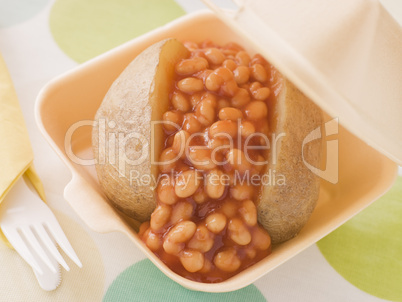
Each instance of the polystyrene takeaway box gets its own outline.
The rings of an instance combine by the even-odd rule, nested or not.
[[[398,163],[402,162],[401,133],[401,78],[402,62],[400,52],[402,44],[402,30],[377,1],[321,1],[317,0],[301,1],[262,1],[248,1],[236,12],[224,12],[207,0],[217,14],[205,11],[189,14],[124,44],[54,79],[43,88],[38,96],[36,106],[36,119],[41,132],[72,173],[72,179],[65,189],[65,198],[81,218],[94,230],[100,232],[121,232],[127,235],[162,272],[183,286],[195,290],[213,292],[232,291],[246,286],[305,249],[355,215],[387,191],[395,179]],[[93,155],[91,145],[91,123],[99,106],[111,84],[126,66],[144,49],[154,43],[168,37],[174,37],[180,40],[202,41],[209,38],[220,43],[234,41],[245,47],[248,51],[261,53],[315,102],[332,117],[339,117],[340,126],[336,138],[340,145],[337,158],[327,158],[327,165],[338,161],[338,181],[334,183],[322,180],[318,204],[310,219],[298,236],[275,247],[271,255],[246,270],[223,282],[215,284],[204,284],[188,280],[174,273],[148,249],[135,233],[138,224],[117,211],[110,205],[99,184],[93,165],[84,165],[82,159],[91,159]]]

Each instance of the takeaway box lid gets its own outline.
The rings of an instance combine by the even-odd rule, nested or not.
[[[294,0],[235,0],[237,10],[222,9],[210,0],[203,0],[222,20],[251,43],[257,51],[267,58],[273,65],[302,91],[331,116],[339,118],[339,123],[370,145],[402,166],[402,28],[377,0],[333,0],[329,1],[315,0],[298,1]]]

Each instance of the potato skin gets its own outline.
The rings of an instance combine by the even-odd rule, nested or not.
[[[163,40],[146,49],[131,62],[111,86],[95,116],[95,121],[106,120],[105,135],[99,131],[99,123],[93,127],[92,140],[94,155],[97,160],[96,169],[99,181],[104,192],[115,207],[129,216],[140,221],[148,220],[156,205],[156,200],[154,190],[151,185],[137,186],[135,181],[130,183],[130,173],[137,175],[151,175],[151,153],[150,147],[152,106],[150,102],[150,95],[154,87],[154,79],[160,60],[160,54],[164,45],[168,40]],[[127,135],[131,133],[137,133],[143,136],[149,144],[145,154],[142,154],[142,148],[135,139],[128,140],[126,145],[116,143],[115,154],[116,163],[111,163],[106,150],[112,148],[106,144],[111,133],[115,133],[117,142],[119,134]],[[125,163],[122,168],[119,164],[124,158],[119,154],[124,154],[128,159],[136,159],[142,155],[146,156],[141,164],[135,166]],[[114,128],[108,127],[109,122],[116,123]]]
[[[285,185],[274,184],[262,187],[257,203],[258,217],[259,221],[270,235],[273,243],[279,243],[295,237],[306,223],[314,209],[318,198],[320,186],[320,179],[307,168],[302,159],[302,146],[304,138],[313,130],[322,124],[322,114],[320,109],[291,83],[287,79],[282,79],[282,86],[275,103],[271,109],[271,128],[277,137],[281,132],[287,135],[278,140],[277,147],[276,165],[272,159],[272,149],[269,155],[269,163],[266,168],[266,174],[270,169],[277,177],[282,174],[285,178]],[[321,139],[309,143],[303,148],[306,161],[316,167],[320,167],[321,157]]]

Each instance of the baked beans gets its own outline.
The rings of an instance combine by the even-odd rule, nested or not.
[[[171,215],[171,207],[166,205],[160,204],[154,211],[151,216],[150,225],[151,229],[155,231],[157,231],[161,229],[169,220]]]
[[[222,47],[210,41],[199,44],[192,42],[185,44],[191,52],[190,56],[175,65],[175,78],[170,95],[170,107],[163,115],[165,139],[165,145],[159,159],[159,167],[160,179],[156,188],[157,207],[152,214],[149,222],[145,222],[141,225],[139,235],[148,247],[174,271],[192,280],[204,282],[219,282],[228,278],[265,257],[270,253],[271,245],[269,234],[258,224],[255,201],[259,193],[259,186],[237,178],[262,173],[266,160],[266,153],[258,149],[247,150],[246,145],[249,140],[253,146],[261,146],[267,143],[260,137],[252,134],[269,134],[268,111],[268,104],[273,97],[271,93],[270,74],[271,66],[259,55],[251,56],[237,44],[229,43]]]
[[[217,109],[220,110],[223,108],[230,107],[230,105],[231,105],[229,100],[225,99],[219,99],[217,103]]]
[[[206,221],[206,225],[209,230],[214,233],[220,233],[226,226],[227,219],[225,215],[221,213],[214,213],[207,216]]]
[[[250,69],[246,66],[238,66],[233,72],[236,82],[239,85],[247,83],[249,79],[250,75]]]
[[[228,200],[223,204],[221,210],[222,208],[222,212],[227,218],[231,218],[234,217],[237,213],[238,208],[237,204],[238,203],[231,200]]]
[[[259,54],[255,54],[252,59],[250,63],[252,65],[256,64],[267,65],[267,61]]]
[[[253,82],[249,87],[249,89],[254,99],[263,101],[267,99],[269,97],[270,93],[270,89],[267,87],[262,86],[262,84],[258,82]]]
[[[155,233],[150,229],[148,229],[145,234],[144,236],[146,245],[153,251],[159,250],[162,245],[162,241],[159,235]]]
[[[211,261],[210,261],[204,257],[204,263],[203,268],[198,272],[205,274],[209,273],[212,269],[212,265]]]
[[[178,87],[181,91],[189,94],[201,91],[203,90],[203,81],[197,78],[191,77],[187,77],[189,78],[185,78],[179,81],[177,85]]]
[[[190,133],[185,130],[179,130],[174,136],[174,138],[172,144],[172,150],[178,155],[182,158],[185,157],[185,153],[186,147],[190,140]]]
[[[207,100],[203,100],[197,105],[196,114],[198,120],[202,125],[207,126],[213,123],[215,115],[215,110],[213,104],[209,101]]]
[[[145,222],[140,225],[138,234],[141,238],[143,236],[150,227],[150,221],[147,221]]]
[[[243,173],[251,169],[251,164],[249,159],[248,159],[243,151],[239,149],[233,148],[228,152],[226,156],[229,163],[233,170]]]
[[[177,224],[170,230],[166,236],[166,240],[168,240],[175,243],[182,243],[188,241],[194,234],[196,230],[196,226],[194,222],[190,221],[182,221]]]
[[[214,259],[214,263],[217,267],[223,271],[228,272],[233,272],[237,270],[238,270],[241,265],[241,261],[237,255],[237,253],[235,249],[234,248],[230,248],[225,250],[218,253],[217,254]]]
[[[186,244],[182,243],[173,242],[167,238],[165,238],[163,244],[163,249],[167,254],[174,255],[179,255],[182,251],[184,249],[185,245]]]
[[[228,59],[223,62],[222,66],[231,70],[232,71],[233,71],[237,68],[237,64],[232,59]]]
[[[195,57],[195,58],[183,60],[177,64],[176,65],[175,69],[177,74],[184,75],[191,75],[200,71],[202,71],[206,69],[209,65],[207,60],[201,57]]]
[[[249,231],[241,220],[237,218],[236,218],[229,220],[228,229],[230,238],[236,243],[240,245],[246,245],[250,243],[251,241],[251,235]]]
[[[243,118],[243,114],[242,114],[241,110],[235,108],[229,107],[224,107],[226,108],[222,108],[219,112],[219,119],[223,120],[227,120],[236,121]]]
[[[213,94],[210,92],[204,92],[202,95],[202,100],[206,102],[214,108],[216,107],[217,103],[217,97]]]
[[[257,249],[261,250],[265,250],[269,248],[271,244],[271,240],[269,235],[268,234],[262,227],[258,227],[253,231],[252,238],[253,244]]]
[[[262,83],[263,83],[268,80],[267,79],[268,77],[266,69],[263,66],[263,65],[257,63],[251,66],[251,73],[253,78],[258,81]]]
[[[215,91],[219,90],[221,86],[224,82],[224,80],[214,72],[211,72],[207,77],[205,81],[205,87],[210,91]]]
[[[206,181],[206,192],[209,197],[214,199],[218,199],[223,196],[225,189],[225,184],[223,178],[223,174],[222,170],[214,169],[207,174]]]
[[[214,65],[218,65],[222,64],[225,59],[226,59],[224,55],[219,49],[215,48],[210,48],[205,50],[205,54],[209,62]]]
[[[169,132],[177,131],[182,123],[183,117],[182,113],[181,113],[177,111],[169,111],[163,114],[163,125],[166,131],[167,130]]]
[[[192,108],[196,108],[196,107],[200,102],[202,97],[202,93],[200,91],[199,93],[195,93],[190,96],[190,101]]]
[[[257,254],[257,251],[253,248],[249,248],[251,249],[247,249],[246,252],[246,256],[251,259],[255,258]]]
[[[253,186],[250,185],[246,183],[241,184],[241,182],[230,188],[230,195],[235,199],[240,201],[243,200],[252,198],[253,194]]]
[[[257,210],[255,205],[253,201],[251,200],[244,200],[241,207],[239,210],[240,213],[245,223],[249,226],[253,226],[257,224]]]
[[[181,198],[185,198],[190,196],[193,195],[198,188],[201,182],[200,177],[201,179],[201,176],[199,172],[195,170],[188,170],[178,175],[176,178],[174,190],[177,196]]]
[[[222,85],[222,91],[224,95],[229,96],[235,96],[239,89],[239,88],[235,80],[230,80],[226,82]]]
[[[173,209],[171,213],[170,220],[170,221],[173,225],[182,220],[189,220],[191,217],[193,213],[193,209],[194,209],[192,204],[186,201],[179,201]]]
[[[172,150],[174,149],[170,147],[165,149],[164,149],[161,154],[159,160],[159,169],[161,173],[167,173],[171,171],[175,168],[176,164],[178,158],[176,153]]]
[[[194,249],[204,253],[208,252],[213,246],[214,242],[214,235],[210,232],[208,230],[204,225],[199,225],[201,226],[198,226],[196,231],[192,238],[189,242],[187,246],[192,249]]]
[[[179,111],[186,112],[190,109],[190,104],[186,96],[179,92],[175,92],[172,96],[172,99],[171,99],[173,107],[177,110]]]
[[[191,147],[189,149],[188,155],[188,159],[195,168],[201,170],[210,170],[215,168],[216,167],[216,163],[214,161],[211,156],[211,150],[205,148]]]
[[[196,272],[202,269],[204,265],[204,256],[201,252],[194,250],[187,249],[183,251],[183,252],[180,256],[180,261],[186,270],[190,272]]]
[[[208,198],[207,194],[203,188],[202,188],[198,190],[197,191],[193,196],[194,201],[198,204],[204,203],[207,199]]]
[[[191,51],[197,50],[198,48],[198,44],[194,42],[190,41],[186,41],[182,43],[184,44],[184,46]]]
[[[195,133],[199,132],[201,129],[201,124],[194,113],[188,113],[184,115],[183,128],[183,129],[192,134]]]
[[[237,128],[237,123],[231,120],[220,120],[222,121],[218,121],[211,125],[209,129],[209,136],[210,138],[223,137],[228,137],[223,135],[223,134],[227,134],[228,136],[233,138],[237,135],[238,127]]]
[[[223,81],[226,82],[230,81],[234,79],[234,76],[231,70],[225,67],[218,67],[214,72],[218,77],[222,78]]]
[[[236,94],[235,94],[231,100],[231,103],[233,107],[237,108],[241,108],[250,102],[250,96],[247,90],[243,88],[239,88],[241,89],[238,89]]]
[[[226,151],[229,147],[230,141],[226,135],[228,135],[225,133],[220,133],[222,134],[217,134],[214,138],[210,138],[207,145],[209,149],[213,150],[212,152]]]
[[[175,192],[174,181],[169,177],[170,178],[166,178],[168,177],[164,178],[159,182],[157,191],[159,200],[163,203],[166,204],[171,205],[177,202],[178,198],[178,197]]]
[[[247,105],[244,111],[248,119],[255,121],[257,121],[267,116],[267,106],[264,102],[260,101],[253,101]]]
[[[242,137],[246,138],[255,133],[255,127],[252,123],[247,121],[242,121],[240,127],[240,132]]]
[[[248,66],[250,62],[250,57],[247,52],[243,51],[239,51],[236,55],[236,60],[238,64],[239,65],[244,66]]]

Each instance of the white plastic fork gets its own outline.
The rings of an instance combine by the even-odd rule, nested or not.
[[[39,197],[36,192],[32,192],[22,177],[20,178],[7,195],[1,204],[0,209],[0,227],[6,237],[10,243],[25,261],[31,266],[40,285],[44,289],[49,291],[55,289],[59,284],[61,280],[59,264],[69,271],[69,267],[59,252],[55,243],[71,258],[78,267],[82,267],[81,262],[72,247],[51,210]]]

